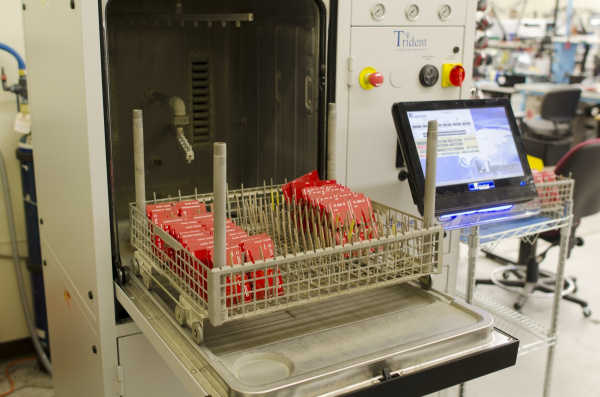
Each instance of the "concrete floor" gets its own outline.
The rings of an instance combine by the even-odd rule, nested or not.
[[[585,245],[574,249],[566,267],[566,274],[577,276],[578,290],[577,295],[587,300],[592,311],[591,317],[585,319],[580,307],[570,302],[562,301],[560,306],[559,325],[559,335],[551,381],[550,396],[600,396],[600,287],[600,214],[583,220],[577,234],[585,239]],[[469,397],[543,396],[544,376],[546,367],[547,347],[527,354],[519,356],[515,366],[470,382],[465,385],[465,395]],[[10,372],[16,384],[16,390],[10,397],[53,397],[54,393],[50,376],[40,371],[36,360],[29,360],[13,367]],[[529,301],[522,310],[523,314],[543,324],[549,325],[552,301],[546,298],[534,298]],[[476,291],[508,307],[512,307],[515,298],[514,294],[494,286],[478,286]],[[486,278],[498,265],[479,255],[477,265],[477,277]],[[497,246],[494,252],[508,257],[517,258],[518,241],[510,241]],[[466,280],[467,262],[467,245],[461,245],[461,257],[459,265],[459,280]],[[0,394],[9,389],[9,384],[4,375],[4,368],[10,361],[0,362]],[[543,268],[554,269],[557,262],[558,249],[554,248],[543,264]],[[527,335],[521,336],[518,329],[508,326],[504,330],[522,340],[527,342]],[[538,245],[543,249],[543,242]]]
[[[12,379],[15,384],[14,392],[9,395],[11,397],[53,397],[55,396],[50,375],[40,370],[37,359],[33,358],[16,364],[10,368],[9,372]],[[7,360],[5,361],[0,361],[0,392],[0,396],[10,390],[10,384],[5,375],[5,369],[13,360]],[[16,357],[14,360],[18,360],[26,357]]]

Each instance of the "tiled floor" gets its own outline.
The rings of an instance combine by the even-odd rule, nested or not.
[[[567,275],[577,275],[579,289],[577,295],[588,300],[592,313],[591,318],[585,318],[579,306],[563,300],[560,307],[558,344],[556,350],[550,396],[572,396],[583,397],[600,395],[600,287],[600,215],[584,219],[579,229],[579,235],[585,239],[584,247],[576,247],[567,263]],[[465,385],[465,396],[470,397],[494,397],[507,396],[516,397],[542,396],[543,392],[547,350],[545,348],[518,357],[516,366],[470,382]],[[13,367],[10,372],[16,384],[16,391],[9,397],[50,397],[54,396],[50,377],[39,370],[36,360],[29,360]],[[540,298],[530,300],[522,310],[523,314],[543,324],[549,324],[551,300]],[[477,291],[511,308],[515,297],[512,293],[493,286],[478,286]],[[480,255],[477,266],[477,276],[483,278],[488,276],[497,265]],[[518,246],[517,241],[504,243],[496,248],[494,252],[515,258]],[[466,280],[467,260],[467,248],[464,244],[461,248],[461,259],[459,265],[459,280]],[[3,373],[8,361],[0,362],[0,394],[8,390],[10,386]],[[551,269],[556,266],[558,250],[553,249],[544,263],[544,267]]]

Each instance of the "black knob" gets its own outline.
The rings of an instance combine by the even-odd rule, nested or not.
[[[399,180],[402,181],[406,180],[408,176],[408,171],[404,169],[399,172],[398,177]]]
[[[439,72],[437,68],[433,65],[425,65],[421,70],[419,76],[419,80],[421,84],[425,87],[429,87],[434,86],[437,82],[439,78]]]

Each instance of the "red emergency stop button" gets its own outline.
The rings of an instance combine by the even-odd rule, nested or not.
[[[444,64],[442,74],[442,87],[461,87],[465,79],[466,75],[465,70],[462,65],[457,63],[458,64]]]
[[[379,72],[377,72],[368,74],[366,78],[368,83],[372,85],[374,87],[378,87],[382,85],[384,80],[384,78],[383,74]]]
[[[465,78],[465,72],[464,68],[460,65],[455,65],[451,70],[449,76],[450,83],[455,86],[456,86],[460,87],[462,84]]]
[[[373,88],[382,86],[384,81],[384,77],[382,73],[371,67],[365,67],[361,72],[359,76],[359,83],[362,88],[366,90],[369,90]]]

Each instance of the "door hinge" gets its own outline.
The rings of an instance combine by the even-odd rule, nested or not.
[[[354,56],[349,56],[348,59],[348,78],[347,85],[349,86],[353,86],[354,84]]]
[[[116,369],[116,376],[117,374],[116,381],[116,391],[118,396],[125,396],[124,379],[123,367],[121,366],[117,366]]]

